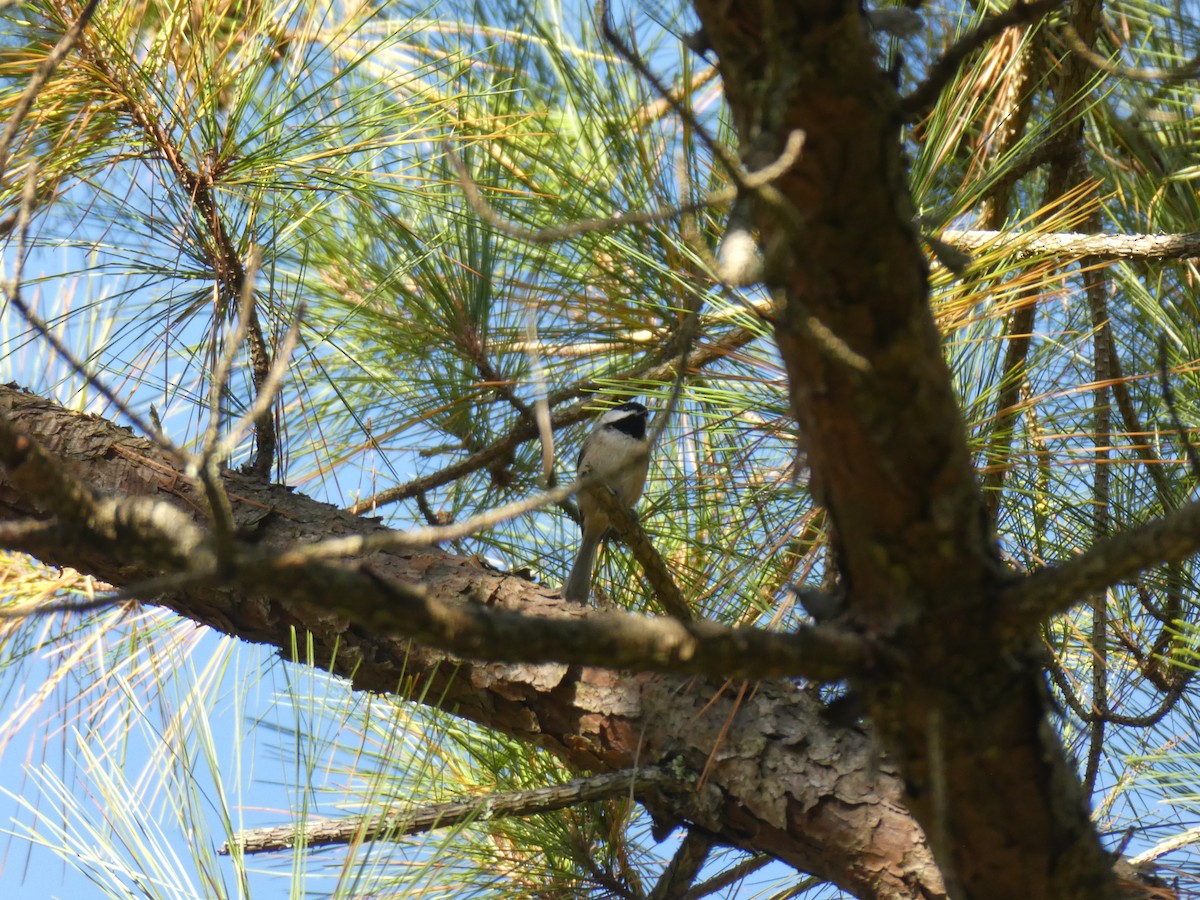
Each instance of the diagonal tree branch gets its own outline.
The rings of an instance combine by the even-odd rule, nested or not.
[[[589,419],[596,415],[598,395],[608,397],[616,396],[612,386],[626,380],[631,385],[673,379],[681,367],[690,370],[700,369],[722,359],[761,337],[760,329],[738,328],[699,346],[681,358],[677,350],[666,355],[666,359],[654,358],[619,374],[609,376],[601,382],[588,380],[553,392],[546,400],[553,407],[581,397],[586,398],[551,413],[551,427],[557,430]],[[349,511],[358,514],[371,512],[382,506],[412,498],[450,483],[497,461],[509,458],[521,444],[539,437],[538,427],[525,419],[516,423],[506,436],[463,459],[439,470],[377,493],[352,505]]]
[[[216,557],[213,539],[172,503],[144,496],[101,497],[4,419],[0,417],[0,460],[12,484],[57,517],[55,531],[10,533],[8,546],[46,558],[63,553],[114,555],[126,543],[153,571],[145,581],[131,583],[118,599],[192,587],[238,586],[287,591],[298,601],[330,609],[380,633],[390,633],[461,656],[517,663],[556,662],[692,674],[719,674],[754,678],[799,676],[834,682],[868,666],[872,652],[860,636],[831,625],[813,626],[788,634],[747,627],[732,628],[712,622],[651,618],[613,610],[587,612],[557,607],[535,616],[493,605],[498,586],[483,567],[477,565],[458,596],[442,598],[408,575],[387,571],[382,552],[346,567],[313,560],[303,544],[264,551],[242,548],[235,561]]]
[[[697,830],[690,829],[685,836],[679,848],[646,900],[674,900],[684,895],[692,885],[706,860],[714,842],[711,836]]]
[[[1146,524],[1130,528],[1096,544],[1080,555],[1054,566],[1035,571],[1004,591],[999,623],[1005,634],[1010,637],[1051,616],[1068,610],[1092,592],[1101,591],[1156,565],[1183,561],[1200,552],[1200,502],[1193,502]]]
[[[787,681],[760,681],[744,697],[702,677],[624,673],[581,666],[485,663],[421,646],[374,623],[331,608],[329,592],[305,601],[297,590],[300,577],[232,587],[191,584],[162,594],[154,600],[193,620],[248,641],[267,643],[289,654],[297,629],[310,634],[314,655],[361,689],[400,693],[552,751],[577,770],[600,773],[672,763],[672,771],[697,786],[682,796],[648,796],[645,804],[663,821],[689,821],[732,845],[773,856],[865,898],[944,898],[944,887],[922,832],[902,802],[902,783],[866,730],[829,724],[820,705]],[[11,388],[0,388],[0,416],[11,429],[34,435],[95,497],[117,492],[121,498],[169,499],[195,524],[203,521],[192,489],[164,450],[99,418],[77,414]],[[430,548],[426,552],[378,553],[363,561],[373,577],[342,569],[361,583],[420,584],[426,595],[450,605],[474,594],[483,606],[528,616],[594,618],[598,614],[561,603],[551,591],[514,576],[482,569],[477,563]],[[267,554],[334,534],[383,531],[382,526],[276,486],[230,473],[226,483],[239,533]],[[144,561],[126,540],[92,551],[65,542],[43,548],[44,562],[75,567],[121,588],[162,576],[163,564]],[[46,517],[44,485],[27,485],[0,468],[0,519]]]

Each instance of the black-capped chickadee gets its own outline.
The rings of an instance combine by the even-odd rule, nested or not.
[[[647,408],[636,402],[626,402],[604,413],[584,442],[577,461],[577,473],[580,478],[592,475],[599,479],[578,494],[582,534],[579,550],[562,592],[564,599],[581,604],[588,603],[592,575],[598,549],[610,525],[608,517],[595,498],[595,491],[610,489],[624,506],[632,508],[642,494],[648,470]]]

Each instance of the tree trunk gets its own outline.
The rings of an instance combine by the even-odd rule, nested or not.
[[[901,101],[890,79],[881,70],[857,0],[807,0],[800,2],[696,0],[695,5],[719,66],[744,156],[757,167],[782,153],[789,134],[804,133],[804,149],[797,163],[771,184],[781,196],[771,204],[759,198],[756,223],[767,251],[765,273],[776,300],[776,338],[789,375],[791,402],[805,442],[815,495],[829,509],[849,623],[890,648],[885,666],[852,681],[883,744],[903,774],[906,802],[925,828],[953,896],[982,899],[1111,897],[1115,887],[1073,768],[1047,718],[1050,708],[1030,633],[1002,634],[994,622],[1002,588],[1014,578],[998,561],[965,439],[965,432],[929,305],[926,269],[900,154]]]

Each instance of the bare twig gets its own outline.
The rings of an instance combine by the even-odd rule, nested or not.
[[[232,334],[227,341],[225,351],[217,360],[211,377],[209,396],[209,421],[200,453],[190,460],[189,468],[202,485],[207,502],[218,562],[222,569],[227,572],[232,570],[235,548],[235,529],[232,507],[219,471],[225,457],[223,450],[233,441],[222,442],[220,438],[222,403],[233,362],[250,328],[254,283],[260,259],[259,250],[255,246],[250,252],[246,275],[242,282],[239,298],[237,320]],[[214,333],[220,325],[221,319],[215,316],[213,324]]]
[[[644,796],[647,791],[660,792],[679,788],[678,782],[665,769],[649,767],[641,769],[629,769],[578,779],[558,785],[521,791],[491,793],[469,799],[421,806],[414,804],[376,814],[309,820],[297,825],[250,829],[238,833],[218,850],[220,855],[249,854],[298,848],[311,848],[375,840],[398,840],[403,837],[433,830],[511,817],[543,814],[579,804],[623,795]]]
[[[554,487],[526,498],[505,504],[452,524],[400,531],[392,531],[338,538],[307,545],[289,551],[289,556],[296,561],[353,557],[383,550],[414,549],[462,539],[533,511],[565,501],[587,484],[598,483],[606,472],[592,475],[585,479]]]
[[[652,359],[605,379],[602,385],[592,380],[581,381],[556,391],[545,399],[551,408],[573,398],[582,397],[587,398],[551,414],[551,427],[556,429],[573,425],[596,415],[597,403],[625,395],[622,391],[614,389],[614,384],[662,380],[674,377],[680,366],[690,369],[700,369],[740,349],[760,336],[758,330],[739,328],[683,357],[675,353],[667,354],[667,359]],[[492,444],[441,470],[378,493],[351,506],[349,511],[359,514],[373,511],[381,506],[410,498],[454,481],[509,455],[521,444],[539,436],[538,429],[525,422],[518,422],[509,433]]]
[[[246,271],[239,290],[237,319],[232,334],[227,338],[225,352],[216,360],[210,380],[209,401],[209,421],[203,444],[202,454],[206,459],[216,456],[219,442],[223,398],[236,355],[246,338],[250,320],[249,311],[253,303],[254,285],[261,259],[259,248],[255,246],[250,249],[246,265]],[[213,327],[219,327],[221,319],[216,319]],[[215,335],[213,343],[217,343]]]
[[[526,354],[528,355],[536,399],[534,409],[534,417],[542,450],[542,469],[543,481],[547,487],[555,486],[554,458],[555,452],[553,431],[550,408],[547,398],[548,388],[542,363],[542,356],[538,349],[537,325],[534,313],[530,310],[526,325]]]
[[[1122,259],[1140,260],[1159,259],[1186,259],[1200,257],[1200,232],[1177,234],[1145,234],[1117,235],[1062,233],[1027,236],[1011,232],[947,229],[939,235],[940,239],[959,249],[969,252],[977,252],[996,245],[1019,258],[1026,258],[1045,255],[1075,258],[1087,256],[1103,260]]]
[[[1131,66],[1119,63],[1098,53],[1083,40],[1071,22],[1064,22],[1060,27],[1063,36],[1068,47],[1095,68],[1106,73],[1129,80],[1145,82],[1177,83],[1194,78],[1200,73],[1200,53],[1177,67],[1167,69],[1154,67],[1148,68]]]
[[[616,459],[602,461],[585,477],[517,501],[496,507],[455,523],[405,531],[382,531],[371,534],[336,538],[295,548],[285,553],[280,561],[288,565],[304,561],[357,557],[385,550],[415,549],[462,539],[533,511],[562,502],[582,490],[604,484],[615,472],[614,466],[622,466],[624,461]],[[620,524],[632,519],[632,515],[613,500],[613,506]],[[649,544],[648,538],[638,527],[627,529],[632,534],[640,533],[642,542]],[[665,565],[651,547],[650,551],[657,559],[658,567],[665,573]],[[596,491],[603,503],[608,500],[604,491]]]
[[[1190,681],[1187,677],[1181,678],[1165,690],[1162,697],[1154,709],[1140,715],[1128,715],[1108,709],[1101,713],[1093,707],[1085,706],[1078,692],[1068,679],[1066,671],[1055,658],[1047,669],[1071,712],[1082,722],[1093,726],[1107,723],[1123,727],[1144,728],[1153,727],[1163,720],[1178,702]]]

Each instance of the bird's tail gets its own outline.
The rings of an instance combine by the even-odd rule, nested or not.
[[[587,605],[589,598],[591,581],[596,558],[602,535],[590,535],[585,532],[582,537],[579,550],[568,577],[563,587],[562,594],[566,601]]]

